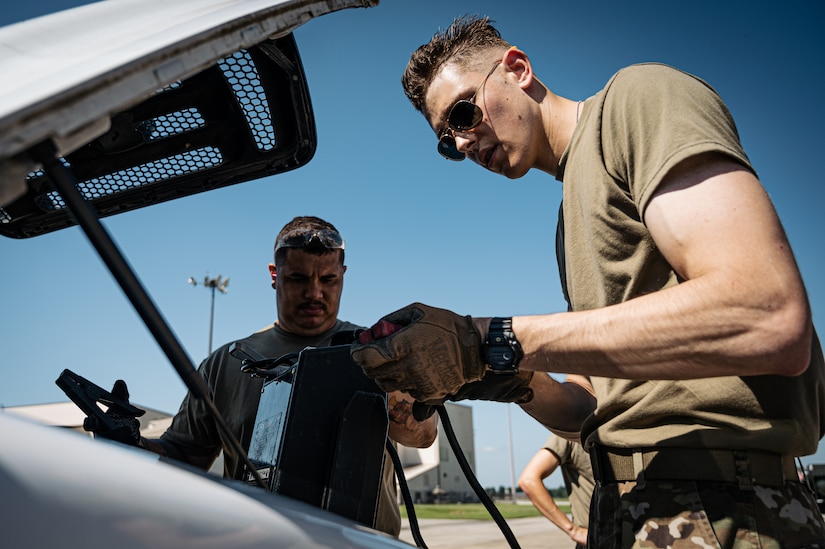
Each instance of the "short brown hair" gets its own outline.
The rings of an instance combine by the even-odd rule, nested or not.
[[[432,80],[447,63],[454,63],[469,69],[476,69],[489,63],[489,56],[479,55],[485,52],[509,48],[510,44],[501,37],[499,31],[492,26],[492,20],[488,17],[466,16],[457,17],[446,30],[440,30],[426,43],[412,53],[401,80],[404,91],[414,108],[428,116],[425,106],[425,97]]]
[[[334,225],[318,217],[312,216],[299,216],[294,218],[283,227],[276,237],[275,242],[275,251],[274,258],[276,266],[282,265],[285,259],[285,255],[288,248],[277,248],[279,241],[286,235],[290,233],[298,233],[302,232],[309,233],[327,230],[330,231],[338,232]],[[323,248],[313,247],[302,248],[306,252],[320,255],[327,253],[340,252],[340,263],[344,264],[344,250],[328,250]]]

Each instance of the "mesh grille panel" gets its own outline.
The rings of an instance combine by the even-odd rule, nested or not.
[[[197,172],[221,164],[221,155],[219,150],[211,147],[201,149],[169,157],[143,165],[134,167],[79,183],[78,189],[86,200],[92,200],[96,199],[142,185],[147,180],[157,182],[181,175]],[[45,200],[46,202],[39,204],[42,209],[61,209],[65,207],[65,203],[58,193],[52,192],[38,198],[38,201]]]
[[[163,115],[142,123],[145,132],[147,141],[152,141],[181,133],[204,125],[204,119],[194,107],[167,115]]]
[[[218,64],[222,70],[246,116],[247,122],[257,145],[260,150],[271,150],[275,145],[274,133],[272,128],[270,112],[256,68],[248,52],[244,50],[222,60]]]

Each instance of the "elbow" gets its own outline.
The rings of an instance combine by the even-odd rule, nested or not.
[[[770,354],[774,357],[770,373],[777,375],[792,377],[802,375],[810,365],[813,339],[813,328],[811,318],[810,309],[805,302],[777,316],[772,323],[774,335],[774,344]]]
[[[521,476],[518,480],[517,484],[520,489],[530,498],[534,492],[536,484],[536,479],[531,477]]]

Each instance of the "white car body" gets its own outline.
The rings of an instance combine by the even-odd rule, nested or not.
[[[0,70],[4,76],[0,92],[0,228],[14,220],[15,212],[3,211],[22,195],[31,194],[31,172],[39,165],[26,153],[36,144],[50,141],[60,156],[69,155],[110,131],[112,117],[150,98],[160,90],[199,73],[225,57],[274,37],[282,37],[313,18],[338,9],[377,6],[376,0],[107,0],[0,28]],[[311,505],[237,481],[229,481],[162,459],[151,453],[29,421],[9,413],[0,413],[0,540],[3,547],[175,547],[361,548],[410,547],[406,543]],[[302,116],[312,117],[307,100]]]

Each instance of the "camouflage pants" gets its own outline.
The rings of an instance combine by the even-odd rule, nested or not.
[[[693,548],[774,549],[825,549],[825,523],[808,488],[799,482],[786,483],[783,487],[755,486],[753,491],[740,490],[735,483],[676,481],[648,481],[643,489],[638,489],[634,481],[596,487],[591,506],[588,548],[595,549],[640,548],[672,549]]]

